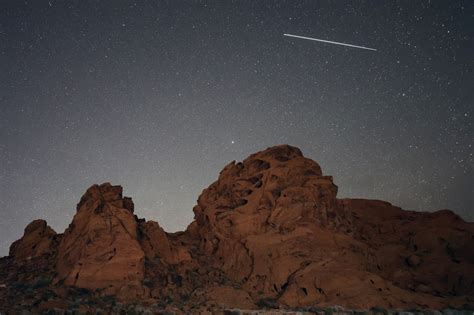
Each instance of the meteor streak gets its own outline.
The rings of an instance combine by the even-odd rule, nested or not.
[[[325,40],[307,37],[289,34],[282,34],[285,36],[297,38],[311,40],[326,43],[339,45],[356,48],[369,50],[373,51],[377,51],[376,49],[367,47],[354,45],[345,43],[338,42]]]

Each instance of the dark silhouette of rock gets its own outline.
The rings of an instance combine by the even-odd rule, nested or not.
[[[91,186],[80,200],[74,220],[63,234],[57,234],[42,220],[33,221],[25,230],[25,235],[11,246],[10,257],[0,259],[0,309],[29,309],[38,311],[53,308],[70,308],[77,300],[88,301],[87,306],[81,303],[82,311],[92,311],[98,308],[118,313],[116,301],[121,302],[125,311],[130,303],[139,304],[151,311],[168,310],[190,313],[206,310],[273,308],[310,309],[339,305],[347,308],[364,309],[375,307],[409,309],[474,308],[474,224],[465,222],[448,209],[432,213],[405,211],[384,201],[357,199],[336,199],[337,189],[331,176],[324,176],[318,164],[302,155],[301,150],[284,144],[257,153],[240,162],[231,162],[221,171],[217,180],[202,192],[194,209],[195,219],[184,232],[167,233],[155,222],[136,218],[132,199],[122,196],[122,187],[108,184]],[[34,266],[41,266],[46,279],[35,277]],[[27,294],[36,286],[34,298]]]

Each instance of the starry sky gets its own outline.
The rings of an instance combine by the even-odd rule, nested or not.
[[[250,154],[276,144],[290,144],[299,147],[307,157],[314,159],[339,187],[339,197],[358,197],[387,200],[406,209],[432,211],[448,207],[469,221],[474,221],[473,198],[473,104],[474,6],[471,0],[421,1],[113,1],[2,0],[0,7],[0,255],[7,255],[9,244],[23,234],[24,227],[33,219],[44,218],[57,232],[62,232],[75,215],[75,205],[90,184],[107,182],[123,185],[125,194],[133,198],[138,216],[156,220],[168,231],[184,230],[193,218],[192,208],[201,191],[217,178],[219,171],[230,161],[243,159]],[[284,33],[348,43],[378,49],[371,51],[286,37]]]

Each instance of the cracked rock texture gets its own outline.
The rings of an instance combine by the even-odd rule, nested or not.
[[[70,285],[90,289],[105,288],[109,294],[123,294],[132,299],[137,293],[141,295],[143,289],[141,283],[144,277],[144,253],[138,240],[137,221],[133,214],[133,203],[130,198],[122,198],[122,187],[105,184],[91,186],[82,198],[77,207],[77,212],[72,222],[64,233],[59,244],[56,268],[58,273],[55,281]]]
[[[90,187],[80,201],[73,221],[63,234],[57,234],[42,220],[33,221],[25,230],[25,235],[11,246],[10,257],[0,259],[0,309],[36,310],[40,307],[72,308],[79,295],[81,301],[89,301],[83,310],[92,311],[99,307],[111,311],[116,302],[140,304],[158,310],[174,309],[184,313],[231,308],[253,309],[274,307],[292,309],[338,305],[348,308],[365,309],[376,307],[407,309],[422,308],[441,309],[449,307],[474,309],[474,224],[466,222],[447,209],[433,213],[406,211],[383,201],[356,199],[336,199],[337,189],[331,176],[324,176],[319,165],[304,156],[298,148],[283,145],[270,148],[252,155],[241,162],[230,162],[220,173],[218,179],[202,192],[194,209],[195,219],[184,232],[167,233],[155,222],[136,218],[132,199],[122,196],[122,188],[107,183]],[[33,266],[40,266],[48,279],[38,278]],[[36,286],[36,294],[32,299],[28,290]]]

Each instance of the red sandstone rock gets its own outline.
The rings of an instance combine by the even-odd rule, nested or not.
[[[138,228],[137,221],[133,214],[133,204],[130,199],[122,198],[122,187],[108,184],[90,186],[77,207],[77,212],[72,222],[65,232],[58,249],[57,271],[58,275],[56,279],[66,284],[90,289],[105,288],[109,294],[122,292],[125,287],[130,294],[130,299],[144,294],[141,285],[144,274],[144,253],[138,240],[137,230]],[[130,287],[137,288],[131,291]]]
[[[12,244],[10,248],[10,256],[14,257],[19,260],[29,258],[40,256],[44,254],[49,254],[53,253],[55,245],[56,232],[47,225],[46,221],[42,220],[35,220],[28,225],[25,229],[23,237]]]
[[[299,149],[288,146],[277,146],[252,155],[242,162],[228,164],[221,172],[217,180],[202,192],[194,209],[195,219],[184,232],[168,234],[155,222],[136,219],[132,199],[122,196],[122,187],[108,184],[92,186],[81,199],[72,223],[63,235],[57,235],[42,221],[35,221],[28,226],[23,237],[12,245],[10,255],[14,257],[13,270],[22,270],[22,260],[28,257],[39,259],[47,252],[49,261],[55,259],[56,291],[63,285],[100,290],[99,296],[112,294],[121,300],[160,305],[167,310],[180,305],[185,312],[201,309],[252,308],[269,304],[282,307],[325,306],[337,305],[360,309],[376,306],[388,308],[444,308],[450,306],[463,307],[474,304],[474,224],[466,222],[449,210],[429,213],[406,211],[382,201],[358,199],[336,199],[337,189],[330,176],[324,176],[318,164],[302,155]],[[28,279],[29,268],[22,273],[22,279]]]
[[[336,305],[357,308],[367,308],[375,305],[387,307],[440,307],[455,301],[467,302],[474,292],[474,272],[472,244],[474,232],[473,226],[465,222],[451,212],[445,211],[432,214],[404,211],[385,202],[366,200],[336,200],[337,189],[330,176],[323,176],[319,165],[303,156],[297,148],[279,145],[253,155],[240,163],[231,162],[220,174],[218,180],[202,193],[195,208],[196,222],[190,225],[189,233],[198,237],[201,250],[215,257],[213,264],[242,286],[256,300],[270,297],[287,306]],[[464,301],[453,296],[465,296]]]
[[[168,234],[161,228],[157,222],[153,221],[140,223],[140,229],[141,235],[140,242],[147,258],[152,259],[157,257],[167,264],[176,264],[185,261],[192,260],[188,249],[184,246],[177,244],[174,245],[170,242]]]

